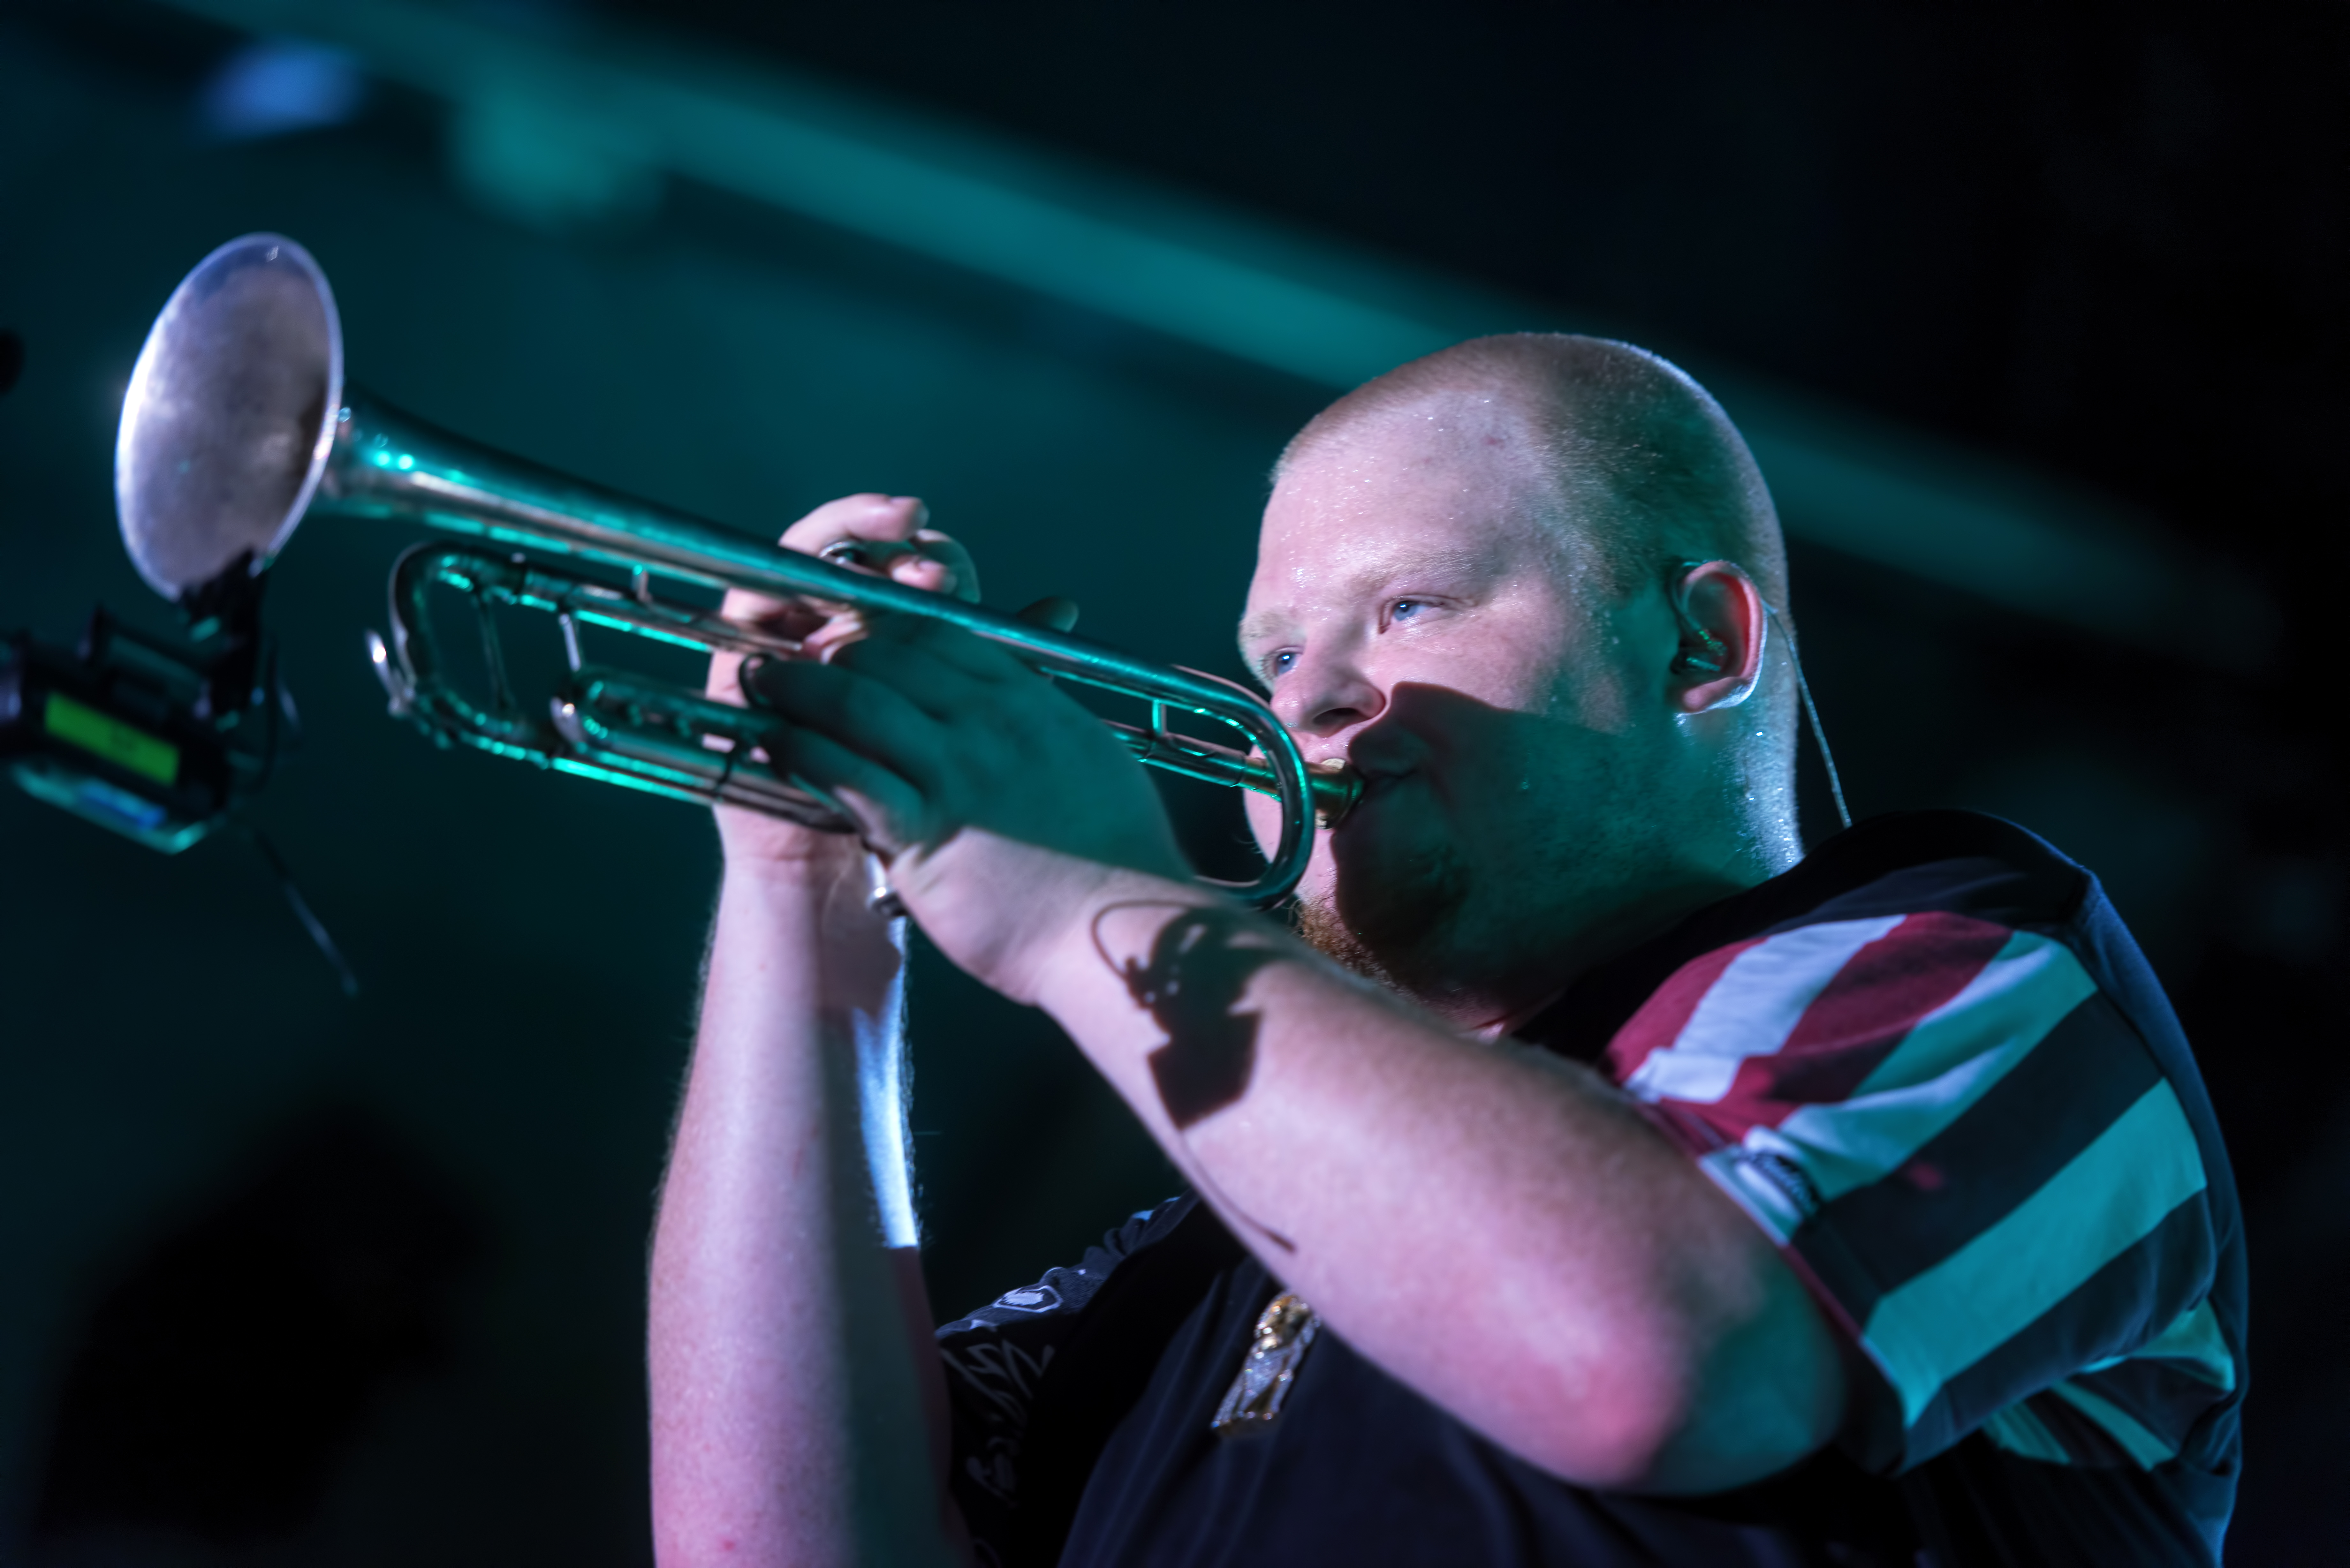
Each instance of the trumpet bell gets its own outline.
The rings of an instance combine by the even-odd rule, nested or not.
[[[169,599],[181,600],[234,569],[260,573],[291,535],[319,486],[333,442],[343,383],[343,351],[338,311],[325,274],[303,246],[281,235],[256,233],[211,252],[179,285],[149,332],[128,386],[118,435],[115,472],[118,514],[126,549],[144,581]]]

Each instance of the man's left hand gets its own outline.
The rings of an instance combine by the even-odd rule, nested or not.
[[[785,722],[764,743],[780,772],[797,774],[833,794],[856,815],[866,842],[887,864],[892,886],[929,937],[962,969],[1016,1001],[1035,999],[1035,971],[1100,881],[1120,867],[1180,880],[1190,877],[1159,798],[1139,763],[1097,718],[1002,646],[922,617],[877,616],[864,637],[835,650],[825,663],[773,660],[749,678],[758,696]]]

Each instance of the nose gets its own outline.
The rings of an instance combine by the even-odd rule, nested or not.
[[[1386,698],[1378,688],[1342,649],[1318,652],[1309,649],[1274,688],[1274,705],[1276,713],[1292,732],[1301,737],[1327,738],[1372,721],[1385,709]]]

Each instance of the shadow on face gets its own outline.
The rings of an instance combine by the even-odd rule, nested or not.
[[[1301,899],[1326,913],[1396,981],[1412,987],[1543,942],[1620,896],[1662,847],[1658,820],[1670,790],[1655,747],[1639,730],[1595,728],[1568,716],[1509,710],[1439,685],[1403,681],[1391,690],[1386,711],[1357,734],[1350,749],[1369,784],[1356,811],[1320,841]]]

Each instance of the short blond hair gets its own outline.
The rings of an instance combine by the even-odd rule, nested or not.
[[[1714,399],[1690,376],[1659,357],[1621,342],[1568,334],[1521,333],[1472,338],[1392,370],[1332,403],[1292,438],[1274,468],[1275,480],[1295,459],[1364,419],[1451,394],[1504,399],[1532,434],[1537,462],[1569,535],[1586,545],[1602,580],[1620,596],[1683,560],[1727,559],[1744,568],[1776,611],[1787,612],[1787,571],[1783,537],[1767,486],[1745,442]]]

